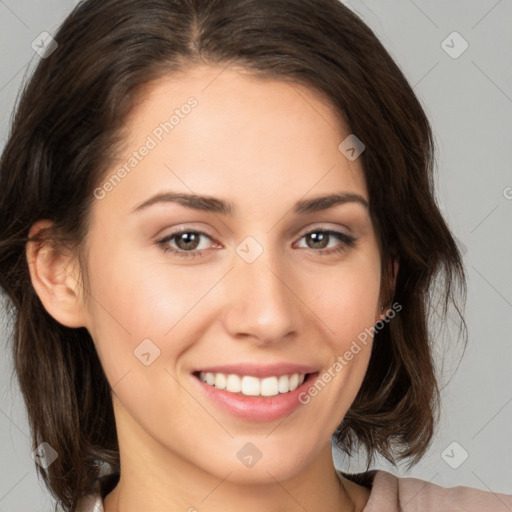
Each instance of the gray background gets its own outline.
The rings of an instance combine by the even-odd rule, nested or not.
[[[448,332],[440,333],[436,345],[438,368],[443,386],[442,423],[432,447],[420,463],[406,474],[404,465],[392,470],[397,475],[421,478],[445,486],[465,485],[495,492],[512,493],[512,379],[510,369],[512,357],[512,195],[511,148],[512,100],[511,30],[512,4],[510,0],[451,1],[401,0],[352,0],[345,3],[364,18],[400,65],[422,102],[432,122],[438,149],[437,161],[439,202],[460,243],[469,279],[469,293],[466,314],[469,330],[469,344],[461,364],[457,367],[460,351]],[[0,512],[50,511],[52,502],[37,480],[32,460],[26,416],[15,380],[11,381],[10,354],[7,349],[6,318],[0,318]],[[0,0],[0,150],[7,135],[9,119],[22,78],[39,58],[31,48],[32,41],[43,31],[54,34],[59,24],[76,3],[68,0],[46,0],[42,2],[23,0]],[[348,472],[363,470],[362,459],[348,460],[336,453],[336,464]],[[454,59],[463,47],[463,41],[452,34],[455,30],[470,46]],[[390,466],[380,459],[375,467],[390,470]]]

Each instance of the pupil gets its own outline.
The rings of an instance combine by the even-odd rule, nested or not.
[[[314,243],[321,243],[320,248],[323,248],[327,245],[324,242],[327,240],[328,236],[326,233],[311,233],[309,236],[312,238]]]
[[[178,240],[180,241],[184,241],[185,242],[183,249],[193,249],[197,247],[197,243],[199,238],[196,233],[182,233],[179,238]]]

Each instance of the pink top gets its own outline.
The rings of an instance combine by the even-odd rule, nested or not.
[[[339,471],[344,477],[371,488],[370,498],[362,512],[512,512],[512,496],[463,486],[448,488],[419,479],[413,478],[399,478],[386,471],[380,470],[373,470],[365,473],[351,474]],[[102,486],[102,491],[84,498],[78,508],[78,512],[104,512],[102,499],[107,495],[114,485]]]

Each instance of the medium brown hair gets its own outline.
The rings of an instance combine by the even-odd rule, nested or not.
[[[415,465],[430,445],[438,419],[439,388],[434,369],[429,314],[433,285],[440,282],[440,298],[445,315],[448,304],[456,303],[457,291],[465,297],[465,278],[460,253],[435,201],[433,181],[434,145],[430,125],[419,101],[398,67],[367,24],[337,0],[89,0],[79,3],[54,36],[59,46],[50,56],[41,60],[22,92],[0,164],[0,284],[11,301],[14,365],[27,408],[35,447],[45,440],[60,454],[47,470],[37,467],[49,489],[66,511],[75,511],[79,499],[92,489],[104,461],[119,472],[119,452],[110,389],[88,330],[63,327],[46,312],[32,286],[25,254],[29,229],[39,218],[53,221],[51,240],[79,249],[86,234],[94,190],[110,166],[123,139],[123,126],[136,100],[151,81],[201,63],[222,66],[235,65],[259,77],[268,77],[306,86],[329,98],[336,111],[366,147],[360,157],[369,193],[371,215],[381,246],[383,283],[388,282],[391,258],[395,255],[400,263],[395,290],[387,290],[386,305],[397,302],[403,310],[375,334],[368,370],[358,394],[333,438],[349,456],[358,444],[367,450],[368,466],[378,452],[391,462],[407,458]]]

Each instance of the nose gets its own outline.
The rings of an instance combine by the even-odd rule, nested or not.
[[[235,254],[234,266],[225,285],[226,300],[223,318],[226,329],[233,338],[240,339],[251,338],[260,344],[274,344],[284,340],[291,340],[300,330],[304,315],[300,308],[302,303],[294,292],[294,280],[291,267],[285,270],[286,263],[273,252],[266,250],[254,261],[250,263]]]

